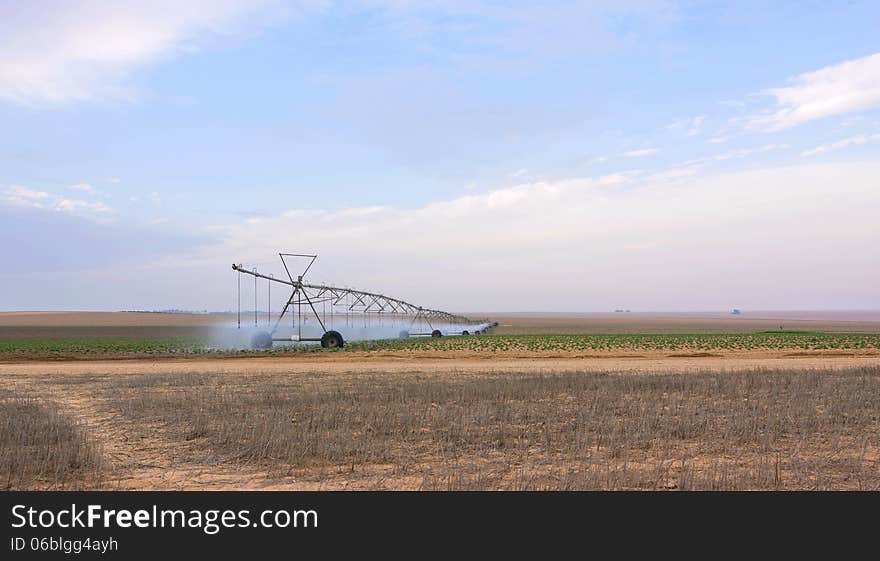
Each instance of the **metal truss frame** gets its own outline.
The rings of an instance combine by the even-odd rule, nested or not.
[[[243,264],[233,264],[232,269],[241,274],[251,275],[258,279],[289,286],[291,290],[291,294],[275,321],[270,333],[274,334],[287,314],[299,316],[299,322],[294,317],[294,325],[298,326],[298,340],[306,341],[315,339],[302,338],[303,308],[318,320],[323,332],[327,332],[327,314],[319,312],[316,305],[331,306],[331,319],[340,312],[350,315],[368,316],[373,315],[380,318],[411,319],[410,328],[420,320],[424,321],[433,332],[433,323],[441,324],[470,325],[488,323],[487,319],[475,319],[439,310],[422,307],[384,294],[329,285],[308,283],[303,280],[317,258],[317,255],[308,254],[278,253],[288,278],[287,280],[244,268]],[[287,262],[287,258],[302,258],[310,260],[303,271],[294,277]]]

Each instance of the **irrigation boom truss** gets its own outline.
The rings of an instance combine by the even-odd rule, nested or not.
[[[256,348],[270,348],[274,341],[320,341],[323,347],[341,347],[345,344],[342,334],[333,328],[334,317],[344,316],[347,326],[352,315],[377,318],[381,321],[392,320],[409,326],[399,332],[398,337],[427,336],[439,337],[445,333],[439,327],[445,327],[446,334],[466,335],[483,333],[497,324],[484,319],[476,319],[424,307],[382,294],[322,284],[313,284],[303,281],[304,277],[316,259],[317,255],[278,253],[288,279],[278,278],[246,268],[241,264],[233,264],[232,269],[238,273],[254,276],[255,286],[257,279],[264,279],[269,282],[270,300],[272,282],[290,287],[291,293],[269,332],[257,332],[250,343]],[[320,325],[322,336],[318,337],[303,336],[303,308],[307,319],[310,312]],[[304,258],[310,260],[302,273],[294,277],[285,258]],[[284,337],[277,335],[283,319],[288,313],[291,317],[296,334]],[[239,327],[241,326],[240,285],[239,280]],[[328,321],[327,306],[330,308]],[[271,309],[268,317],[271,323]],[[427,330],[419,330],[426,325]]]

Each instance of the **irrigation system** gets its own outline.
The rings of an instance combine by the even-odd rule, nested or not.
[[[278,253],[288,279],[260,273],[255,268],[249,269],[240,264],[233,264],[232,269],[238,273],[238,328],[241,329],[241,275],[253,275],[255,300],[258,289],[257,282],[261,279],[268,282],[269,298],[268,322],[270,330],[256,332],[251,339],[251,347],[258,349],[271,348],[275,342],[319,342],[324,348],[339,348],[345,345],[344,331],[355,334],[367,331],[374,333],[389,333],[400,338],[454,335],[481,335],[498,324],[487,319],[477,319],[416,305],[384,294],[322,284],[309,283],[303,280],[318,256],[308,254]],[[291,294],[275,319],[271,311],[271,289],[273,284],[285,285]],[[294,277],[288,264],[291,259],[305,259],[309,263]],[[257,305],[254,306],[254,318],[257,325]],[[287,316],[291,323],[283,321]]]

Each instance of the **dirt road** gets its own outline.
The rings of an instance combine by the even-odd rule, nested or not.
[[[880,365],[880,351],[830,352],[759,351],[746,352],[674,354],[646,353],[637,355],[553,353],[531,353],[485,354],[451,352],[416,355],[401,353],[351,353],[331,355],[314,355],[207,359],[121,360],[95,361],[33,361],[0,364],[0,380],[8,377],[68,374],[126,374],[203,372],[237,374],[272,373],[348,373],[413,372],[437,373],[448,372],[569,372],[574,371],[597,372],[629,371],[636,372],[688,372],[706,370],[742,370],[760,368],[829,368]]]

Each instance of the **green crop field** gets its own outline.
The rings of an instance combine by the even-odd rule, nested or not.
[[[73,358],[138,357],[190,354],[208,352],[208,340],[185,338],[118,338],[51,339],[29,340],[0,340],[0,358],[7,359],[30,358],[35,357],[55,359]]]
[[[831,333],[809,332],[777,332],[729,334],[609,334],[605,335],[583,334],[539,335],[492,335],[371,341],[351,345],[351,349],[368,350],[398,350],[403,349],[449,351],[498,352],[511,351],[534,352],[649,351],[694,351],[698,352],[719,351],[777,350],[784,349],[819,350],[834,349],[851,350],[880,348],[880,334]]]
[[[452,352],[497,353],[512,352],[531,353],[672,352],[690,353],[732,351],[790,350],[797,351],[843,350],[850,351],[880,349],[880,334],[801,332],[767,332],[731,334],[604,334],[514,335],[450,336],[438,338],[423,337],[347,343],[346,348],[329,351],[314,344],[279,345],[268,351],[230,350],[216,347],[209,338],[106,338],[19,340],[0,340],[0,360],[14,360],[34,358],[57,359],[140,358],[175,356],[287,354],[309,352]]]

